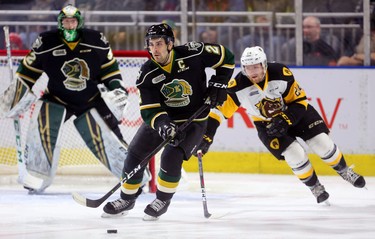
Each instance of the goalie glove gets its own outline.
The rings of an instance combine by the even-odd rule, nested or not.
[[[13,118],[23,113],[28,110],[33,103],[37,100],[37,98],[22,81],[18,80],[12,82],[10,86],[6,89],[4,93],[0,95],[0,119],[5,117],[9,118]]]
[[[97,86],[101,94],[102,99],[103,99],[106,104],[118,121],[120,121],[123,117],[128,105],[128,94],[125,89],[117,88],[115,89],[110,91],[104,84],[98,84]]]

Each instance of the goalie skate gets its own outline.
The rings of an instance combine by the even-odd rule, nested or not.
[[[154,221],[158,220],[160,216],[166,212],[170,204],[170,200],[163,201],[158,199],[155,199],[153,202],[148,205],[147,206],[144,211],[146,215],[144,216],[143,220],[146,221]]]

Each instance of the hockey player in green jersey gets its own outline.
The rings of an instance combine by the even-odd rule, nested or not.
[[[212,142],[217,129],[222,119],[230,118],[239,106],[244,107],[251,116],[258,132],[259,138],[270,152],[279,160],[285,160],[295,174],[312,192],[318,203],[326,201],[329,195],[319,181],[314,169],[303,147],[295,138],[298,137],[305,141],[309,148],[321,158],[327,165],[331,167],[344,179],[356,187],[363,188],[366,184],[363,177],[353,171],[352,167],[348,167],[342,153],[329,136],[329,130],[322,118],[314,108],[308,103],[305,91],[299,86],[292,73],[287,66],[277,63],[268,63],[266,55],[260,46],[245,48],[241,58],[241,71],[228,84],[228,94],[227,101],[215,113],[217,117],[210,117],[205,135],[199,148],[203,153],[207,152]]]
[[[137,83],[141,98],[140,109],[144,122],[136,134],[129,146],[128,156],[124,164],[124,172],[130,172],[151,152],[166,139],[170,136],[174,138],[165,148],[161,156],[161,165],[158,173],[156,199],[146,207],[144,220],[156,220],[167,211],[173,196],[176,191],[181,175],[182,162],[189,159],[203,136],[205,129],[209,112],[209,108],[191,123],[184,132],[179,132],[178,127],[199,109],[205,102],[206,96],[210,99],[212,108],[222,104],[226,98],[226,85],[232,75],[234,67],[234,55],[222,45],[199,42],[189,42],[181,46],[174,46],[174,37],[171,27],[166,24],[152,25],[147,31],[145,38],[145,44],[152,58],[142,66]],[[103,217],[111,217],[125,214],[134,207],[142,178],[143,170],[141,170],[121,186],[120,198],[105,205]],[[215,73],[207,83],[205,68],[214,68]]]
[[[42,98],[36,101],[34,111],[29,128],[26,142],[25,159],[27,172],[23,179],[24,187],[32,191],[41,192],[51,184],[55,174],[59,159],[61,131],[64,122],[74,115],[77,117],[74,121],[75,126],[85,142],[94,154],[112,173],[120,178],[122,174],[123,161],[126,157],[126,145],[122,137],[118,124],[127,103],[127,93],[122,84],[122,78],[117,62],[105,37],[100,32],[84,28],[84,22],[80,12],[76,7],[69,5],[62,9],[58,16],[58,29],[42,32],[33,44],[31,50],[23,60],[17,70],[16,80],[0,98],[4,98],[1,102],[0,115],[4,117],[13,117],[20,114],[27,109],[37,98],[32,91],[33,86],[44,72],[48,78],[48,82]]]

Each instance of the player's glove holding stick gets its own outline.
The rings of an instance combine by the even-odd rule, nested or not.
[[[228,77],[224,76],[222,76],[212,75],[211,79],[209,80],[208,91],[208,96],[210,100],[211,107],[214,108],[214,107],[222,105],[227,98],[227,93],[226,88],[227,90]]]
[[[286,113],[282,112],[273,117],[270,122],[267,126],[266,132],[269,136],[274,137],[281,137],[286,135],[289,127],[292,125],[292,120]]]
[[[167,117],[166,117],[163,119],[158,121],[156,128],[157,129],[159,134],[164,140],[168,138],[169,137],[173,138],[172,139],[169,144],[175,147],[179,145],[184,139],[185,137],[185,133],[178,130],[178,126],[172,121]]]

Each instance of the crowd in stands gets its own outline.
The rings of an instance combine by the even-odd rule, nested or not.
[[[188,28],[188,41],[218,42],[227,46],[235,53],[237,59],[245,47],[259,45],[265,50],[270,59],[280,61],[290,65],[296,64],[296,41],[294,27],[294,14],[279,16],[275,13],[294,13],[294,0],[188,0],[188,10],[202,11],[245,12],[272,12],[271,16],[266,14],[261,15],[251,14],[245,16],[235,14],[218,16],[206,15],[189,16],[187,21],[199,23]],[[93,26],[98,30],[103,31],[115,50],[143,50],[143,41],[144,25],[138,23],[146,22],[153,23],[165,21],[176,31],[178,41],[180,41],[180,15],[162,14],[153,14],[147,15],[135,14],[139,11],[156,11],[172,13],[180,10],[180,0],[150,0],[146,1],[132,0],[73,0],[60,1],[46,0],[0,0],[0,10],[59,10],[68,3],[73,3],[83,11],[127,11],[128,14],[117,14],[106,15],[84,14],[86,22],[111,22],[116,24]],[[324,17],[308,16],[303,19],[303,65],[325,65],[330,66],[359,65],[363,64],[364,51],[363,44],[363,24],[362,17],[335,17],[328,14]],[[303,1],[303,12],[314,13],[363,12],[363,0],[316,0],[312,1]],[[17,33],[22,43],[21,49],[28,49],[39,33],[48,29],[48,26],[37,25],[33,26],[11,26],[11,30]],[[55,15],[31,14],[29,15],[0,15],[0,21],[55,21]],[[251,23],[248,27],[226,26],[212,26],[212,23]],[[371,21],[371,52],[375,52],[375,25]],[[356,24],[360,26],[356,28],[326,27],[327,24]],[[371,7],[370,11],[375,20],[375,0],[371,0]],[[4,49],[4,43],[0,40],[0,49]],[[292,27],[278,27],[284,24]],[[0,33],[0,39],[3,39],[3,33]]]

